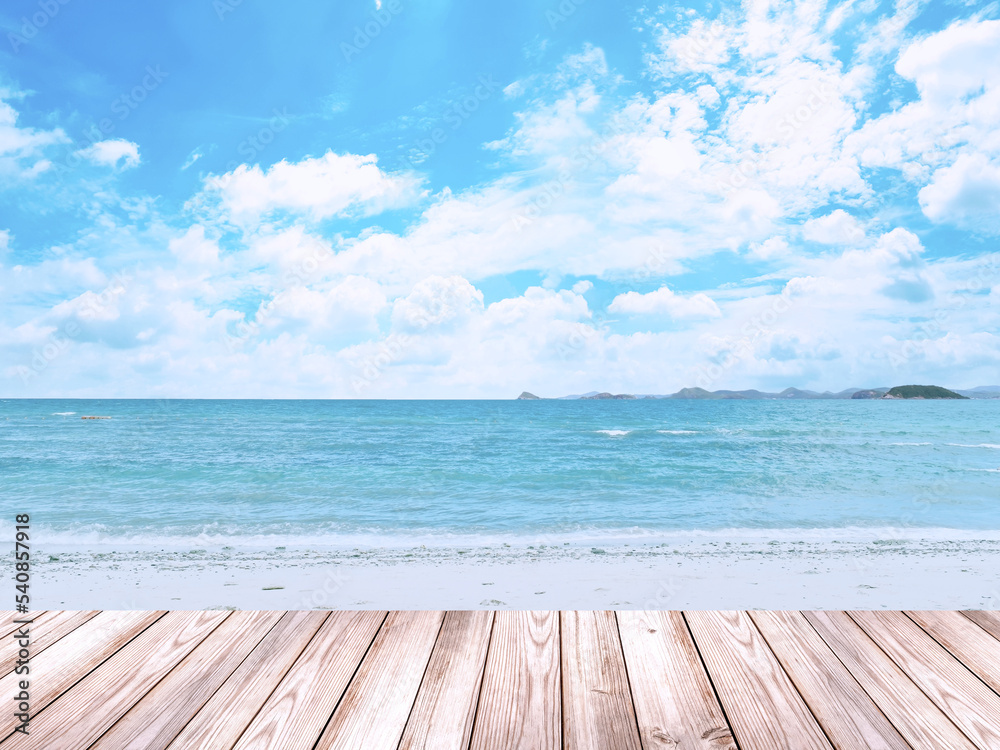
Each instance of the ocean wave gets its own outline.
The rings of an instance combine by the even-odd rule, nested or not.
[[[972,468],[968,470],[974,471],[987,472],[996,473],[1000,472],[1000,468]]]
[[[298,550],[407,549],[444,549],[542,546],[554,548],[598,545],[619,546],[684,546],[708,544],[715,546],[720,542],[771,543],[867,544],[889,540],[900,542],[943,542],[986,541],[1000,543],[1000,530],[967,528],[862,526],[782,528],[753,527],[712,529],[655,529],[631,527],[609,528],[581,526],[543,531],[539,530],[462,532],[427,529],[388,530],[306,529],[223,528],[198,530],[139,528],[111,530],[96,525],[90,528],[38,528],[49,551],[191,552],[197,550],[272,551],[276,549]],[[0,520],[0,536],[12,530],[12,525]]]
[[[995,449],[1000,449],[1000,444],[983,443],[979,444],[964,444],[948,443],[947,445],[954,447],[974,448]]]
[[[54,416],[67,416],[74,415],[77,413],[72,411],[70,412],[58,412],[51,414]]]
[[[657,430],[658,433],[665,434],[681,435],[692,434],[698,434],[697,431],[689,430]]]
[[[629,430],[598,430],[595,432],[599,433],[614,437],[621,437],[629,434],[633,431]]]
[[[908,447],[917,446],[928,446],[933,444],[930,442],[893,442],[888,445],[894,446],[898,446],[902,447],[904,446]]]

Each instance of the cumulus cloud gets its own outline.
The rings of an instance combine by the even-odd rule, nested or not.
[[[228,214],[238,223],[254,221],[271,212],[284,211],[316,220],[351,214],[368,215],[411,203],[418,195],[419,179],[411,174],[390,174],[379,169],[376,155],[339,154],[329,151],[321,157],[309,157],[298,162],[281,161],[267,169],[244,164],[220,177],[211,177],[206,180],[206,190],[217,195]]]
[[[960,21],[940,31],[915,42],[901,53],[895,67],[899,74],[915,83],[922,97],[944,105],[996,86],[1000,76],[1000,20]]]
[[[410,330],[420,330],[432,326],[438,326],[462,319],[483,308],[483,294],[462,276],[443,277],[433,276],[419,282],[407,296],[396,300],[393,310],[393,321],[395,326]]]
[[[996,304],[999,273],[985,276],[978,293],[969,286],[977,243],[945,244],[931,232],[919,238],[927,220],[982,234],[1000,233],[1000,140],[995,135],[1000,96],[996,21],[964,20],[911,39],[912,2],[876,17],[859,4],[842,3],[830,12],[813,2],[732,5],[702,13],[692,10],[654,22],[642,89],[615,73],[614,59],[590,44],[506,87],[505,114],[486,145],[490,177],[450,186],[386,168],[392,147],[367,155],[335,152],[267,165],[244,164],[206,180],[183,214],[159,214],[155,197],[86,196],[115,209],[87,208],[96,219],[80,240],[23,252],[29,233],[5,221],[19,236],[0,263],[0,292],[12,302],[0,323],[0,357],[23,363],[69,320],[82,327],[71,353],[31,383],[37,395],[81,393],[87,373],[115,371],[117,395],[378,396],[502,396],[526,389],[551,395],[597,388],[652,393],[704,382],[706,387],[838,387],[896,382],[892,353],[924,343],[904,360],[930,382],[960,366],[965,378],[989,380],[999,357]],[[41,175],[64,144],[61,132],[24,128],[9,103],[0,105],[0,172]],[[139,164],[138,146],[117,138],[85,149],[93,162],[122,169]],[[147,264],[121,294],[110,285],[111,251]],[[916,334],[922,321],[944,318],[948,324],[929,337]],[[678,294],[678,283],[698,283],[703,293]],[[195,148],[181,168],[189,168],[204,152]],[[651,292],[622,291],[621,284],[640,284]],[[115,212],[128,215],[137,226],[123,227]],[[380,211],[407,209],[383,222]],[[673,278],[696,273],[698,282]]]
[[[196,225],[189,228],[183,236],[171,239],[168,246],[171,253],[175,255],[180,263],[191,266],[210,266],[218,263],[219,251],[218,244],[206,238],[204,226]]]
[[[1000,20],[970,20],[956,22],[938,32],[929,34],[909,45],[900,55],[895,67],[897,73],[915,84],[920,98],[869,121],[847,140],[848,149],[857,154],[862,166],[895,168],[919,189],[919,203],[925,215],[933,221],[993,234],[1000,232],[996,211],[989,209],[996,199],[1000,177],[1000,139],[996,139],[996,115],[1000,106]]]
[[[269,333],[305,330],[315,333],[320,341],[331,335],[336,339],[356,339],[369,336],[378,331],[377,316],[387,304],[385,295],[376,283],[361,277],[347,277],[339,281],[306,286],[299,285],[281,290],[267,303],[262,304],[256,316],[256,321]]]
[[[115,168],[126,169],[138,166],[140,162],[138,145],[125,139],[110,139],[96,142],[87,147],[76,152],[80,156],[96,164]]]
[[[807,221],[802,228],[802,232],[804,239],[814,242],[831,245],[844,245],[857,242],[864,238],[865,234],[863,229],[855,218],[842,209],[837,209],[830,214]]]
[[[658,290],[644,294],[632,291],[616,296],[607,309],[611,312],[632,315],[665,315],[672,318],[721,317],[721,311],[715,301],[702,292],[689,296],[677,295],[665,285]]]
[[[931,183],[921,189],[919,193],[919,201],[924,214],[933,221],[953,224],[963,228],[983,231],[992,234],[1000,234],[1000,159],[990,160],[985,154],[963,154],[950,166],[941,169],[934,173]]]

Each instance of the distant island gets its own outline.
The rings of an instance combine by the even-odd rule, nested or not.
[[[924,400],[939,399],[969,399],[1000,398],[1000,386],[980,386],[972,389],[955,391],[933,385],[904,385],[904,386],[869,388],[851,388],[836,392],[817,392],[789,387],[778,393],[763,392],[755,389],[737,391],[729,390],[710,391],[697,387],[684,388],[675,393],[667,395],[643,394],[615,394],[595,391],[583,394],[558,397],[559,400],[619,400],[652,399],[727,400],[790,400],[813,399],[876,399],[885,400],[908,399]],[[525,390],[517,400],[538,400],[542,398]]]
[[[888,399],[967,399],[968,397],[939,386],[906,385],[908,386],[898,386],[892,388],[882,397]]]

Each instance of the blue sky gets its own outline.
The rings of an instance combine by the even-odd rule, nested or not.
[[[684,386],[833,389],[923,381],[966,387],[1000,381],[1000,137],[1000,23],[996,4],[946,2],[810,2],[634,6],[571,0],[492,6],[439,0],[324,3],[220,0],[147,5],[47,1],[7,3],[0,20],[0,396],[509,397],[525,389],[548,396],[593,389],[664,394]]]

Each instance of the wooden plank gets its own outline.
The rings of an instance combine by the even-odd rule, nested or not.
[[[1000,641],[970,619],[955,611],[911,611],[906,614],[949,651],[961,662],[996,692],[1000,694]]]
[[[559,613],[550,611],[499,611],[496,615],[473,732],[471,750],[558,750],[561,746],[561,716],[559,634]]]
[[[5,610],[0,613],[0,637],[4,637],[21,627],[21,623],[15,623],[14,620],[22,620],[29,619],[36,620],[49,613],[43,610],[33,611],[26,613],[21,613],[11,610]]]
[[[1000,748],[1000,698],[953,656],[903,613],[866,611],[848,613],[866,632],[952,721],[958,726],[973,743],[982,748]]]
[[[285,613],[277,624],[179,734],[169,746],[173,750],[226,750],[232,748],[328,616],[328,612],[298,611]]]
[[[265,611],[261,612],[235,612],[213,631],[179,664],[137,703],[92,746],[91,750],[150,750],[166,748],[189,721],[230,676],[243,660],[261,641],[280,618],[281,612]]]
[[[398,750],[465,750],[469,744],[495,613],[488,611],[451,611],[446,614]]]
[[[122,612],[106,611],[90,619],[31,660],[31,712],[34,717],[69,688],[163,616],[163,612],[126,611]],[[14,672],[0,679],[0,695],[14,695],[16,685],[21,678]],[[18,723],[11,713],[3,712],[0,716],[0,738],[6,737]]]
[[[616,614],[642,746],[648,750],[655,748],[689,748],[693,750],[737,750],[732,735],[681,613],[676,611],[620,612]]]
[[[835,748],[839,750],[909,750],[909,745],[886,718],[856,680],[800,612],[754,611],[749,614]]]
[[[62,612],[57,611],[41,611],[24,614],[12,613],[1,613],[6,616],[0,619],[0,636],[3,640],[0,646],[0,663],[6,660],[8,649],[18,650],[18,646],[10,646],[7,636],[11,635],[16,631],[22,629],[26,626],[30,629],[39,628],[52,619],[58,617]],[[27,623],[14,623],[15,615],[17,619],[31,621]]]
[[[47,648],[77,628],[97,615],[99,611],[52,611],[40,614],[33,623],[19,626],[4,638],[0,647],[0,676],[5,676],[15,669],[21,647],[17,634],[27,627],[30,637],[30,654],[33,659]]]
[[[615,614],[609,611],[567,611],[560,614],[563,727],[563,747],[567,750],[605,750],[610,747],[619,750],[639,750],[640,743],[624,659]]]
[[[995,638],[1000,639],[1000,613],[993,611],[962,611],[961,614],[975,623],[989,633]]]
[[[952,750],[968,750],[975,747],[944,714],[846,613],[830,611],[812,611],[802,613],[907,742],[914,748],[948,748]]]
[[[831,747],[823,732],[748,615],[740,611],[718,612],[693,611],[684,613],[695,642],[702,656],[740,747],[807,750]]]
[[[88,748],[100,735],[127,711],[228,616],[229,612],[169,612],[135,638],[78,683],[67,693],[31,721],[31,735],[15,734],[0,745],[5,750],[43,750],[55,748],[71,750]]]
[[[387,612],[355,611],[332,612],[311,641],[271,695],[235,746],[239,750],[266,748],[280,748],[284,750],[309,749],[313,748],[386,616]]]
[[[316,750],[353,750],[358,747],[367,750],[395,750],[398,746],[444,618],[444,612],[422,611],[398,611],[389,614],[316,746]]]

